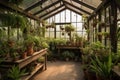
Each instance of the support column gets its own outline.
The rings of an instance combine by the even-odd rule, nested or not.
[[[115,53],[117,52],[117,7],[115,1],[116,0],[110,0],[111,2],[110,16],[110,32],[111,46],[111,51]]]

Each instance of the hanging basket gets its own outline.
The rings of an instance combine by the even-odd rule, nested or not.
[[[63,31],[62,34],[63,35],[64,35]]]

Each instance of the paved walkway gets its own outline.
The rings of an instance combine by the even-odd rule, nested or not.
[[[48,62],[47,65],[47,70],[40,73],[36,75],[33,79],[34,80],[84,80],[83,77],[83,72],[81,68],[81,64],[78,62],[67,62],[61,61],[58,61],[54,62]]]

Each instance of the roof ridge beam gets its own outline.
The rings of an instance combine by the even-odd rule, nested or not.
[[[67,9],[68,9],[80,15],[84,15],[83,14],[67,6],[66,5]]]
[[[50,11],[48,12],[50,13],[46,13],[38,17],[40,18],[44,17],[46,15],[51,13],[64,6],[63,4]]]
[[[52,14],[45,18],[42,18],[45,20],[51,17],[52,16],[56,15],[56,14],[61,12],[65,10],[67,8],[64,8]]]
[[[53,6],[59,3],[61,0],[59,0],[55,2],[48,6],[47,6],[39,11],[36,12],[32,15],[36,15],[47,9],[48,9]]]
[[[84,10],[74,5],[69,3],[70,2],[64,1],[64,3],[65,3],[81,11],[89,15],[91,15],[91,13]]]

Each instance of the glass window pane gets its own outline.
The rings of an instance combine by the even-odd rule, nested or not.
[[[60,38],[60,34],[61,36],[60,32],[56,32],[56,38]]]
[[[54,38],[54,32],[50,31],[50,38]]]
[[[55,15],[55,22],[60,22],[60,14],[56,14],[58,15]]]
[[[66,22],[70,22],[70,11],[68,10],[66,10]]]
[[[76,22],[76,13],[72,12],[72,22]]]
[[[82,23],[77,23],[77,29],[75,30],[79,31],[82,31]]]
[[[64,11],[62,12],[61,13],[61,22],[65,22],[65,11]]]

